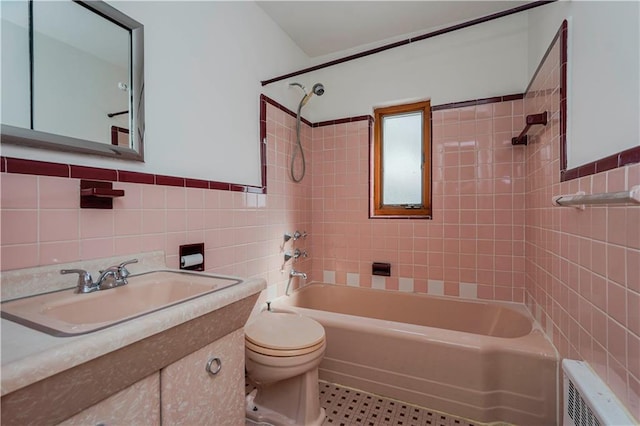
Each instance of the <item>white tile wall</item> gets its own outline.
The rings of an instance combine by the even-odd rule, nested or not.
[[[413,292],[414,290],[414,279],[412,278],[399,278],[399,290],[405,292]]]
[[[347,273],[347,285],[350,286],[359,287],[360,283],[360,275],[357,273]]]
[[[380,289],[384,290],[386,287],[386,281],[385,277],[381,276],[374,275],[373,277],[372,275],[372,288],[376,289]]]
[[[477,299],[477,284],[473,283],[460,283],[459,292],[460,297],[470,299]]]
[[[336,283],[335,274],[336,276],[335,271],[329,271],[325,270],[324,272],[323,270],[323,282],[326,283],[330,284],[334,284]]]
[[[440,295],[440,296],[444,295],[444,282],[440,280],[428,280],[428,291],[427,289],[428,294],[433,295]]]

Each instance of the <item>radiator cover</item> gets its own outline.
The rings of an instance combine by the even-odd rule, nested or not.
[[[562,361],[564,394],[563,426],[631,426],[637,424],[614,394],[609,388],[585,362],[565,359]]]

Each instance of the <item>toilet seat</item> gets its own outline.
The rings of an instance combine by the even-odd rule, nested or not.
[[[297,356],[307,354],[320,349],[325,341],[325,334],[323,326],[312,319],[295,314],[264,311],[259,314],[255,321],[245,327],[245,343],[247,349],[262,354],[272,356]]]
[[[264,347],[257,345],[246,339],[245,340],[245,348],[256,353],[269,356],[284,357],[288,357],[305,355],[311,353],[324,347],[325,341],[323,340],[317,344],[309,347],[299,349],[291,350],[285,350],[273,349]]]

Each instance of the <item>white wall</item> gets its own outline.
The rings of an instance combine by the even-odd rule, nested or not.
[[[313,98],[305,107],[303,115],[313,122],[366,114],[371,114],[373,107],[394,102],[430,98],[433,105],[523,92],[528,83],[526,14],[517,14],[373,55],[270,85],[284,89],[290,81],[299,81],[309,87],[316,81],[322,82],[327,90],[321,98]]]
[[[568,126],[570,132],[568,140],[568,167],[573,168],[640,144],[640,32],[640,3],[636,1],[621,2],[603,1],[561,1],[529,11],[529,78],[531,78],[551,41],[564,19],[569,19],[569,70],[568,79],[570,80]]]
[[[145,86],[146,120],[145,164],[118,160],[58,153],[6,145],[2,145],[2,155],[39,160],[69,163],[256,185],[260,184],[259,139],[259,100],[261,80],[307,66],[309,59],[269,17],[254,2],[199,2],[165,1],[123,2],[113,1],[111,5],[145,25]],[[277,88],[269,92],[275,97],[278,93]],[[278,97],[287,98],[286,90]]]

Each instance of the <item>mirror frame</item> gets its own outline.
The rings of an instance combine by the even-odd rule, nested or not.
[[[69,152],[96,155],[129,160],[144,161],[145,114],[144,101],[144,28],[142,24],[129,17],[103,1],[92,1],[73,0],[73,2],[92,11],[100,16],[129,31],[131,35],[130,42],[131,63],[130,74],[131,89],[130,96],[130,135],[133,148],[118,146],[60,135],[24,128],[2,124],[0,128],[0,142],[15,145]],[[33,48],[30,44],[30,79],[33,79]],[[30,15],[32,14],[32,1],[29,1]],[[33,31],[31,18],[29,32]],[[34,101],[30,92],[31,106]]]

